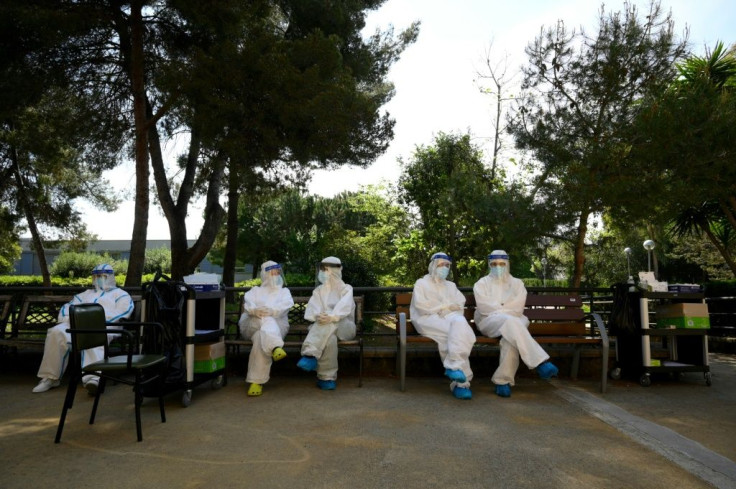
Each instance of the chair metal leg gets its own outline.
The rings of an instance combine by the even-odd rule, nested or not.
[[[95,419],[100,397],[104,389],[107,379],[104,377],[100,377],[99,380],[98,388],[96,392],[92,410],[89,421],[89,424],[92,425]]]
[[[141,379],[142,375],[140,370],[137,370],[134,388],[135,396],[135,412],[136,422],[137,438],[138,442],[142,442],[142,438],[141,417],[140,410],[143,398],[142,392]]]
[[[61,438],[66,416],[68,410],[72,408],[77,386],[79,379],[79,377],[73,375],[69,382],[62,411],[57,429],[57,432],[55,438],[55,443],[60,443]]]

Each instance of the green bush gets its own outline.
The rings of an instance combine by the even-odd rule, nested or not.
[[[115,260],[107,254],[99,254],[91,252],[86,252],[82,253],[76,252],[62,252],[48,269],[52,276],[64,278],[86,278],[90,276],[93,269],[98,265],[105,263],[110,264],[116,272],[127,270],[127,260]]]
[[[145,274],[155,274],[157,271],[165,274],[170,274],[171,270],[171,250],[163,245],[162,247],[153,249],[147,249],[145,253],[145,258],[143,272]]]

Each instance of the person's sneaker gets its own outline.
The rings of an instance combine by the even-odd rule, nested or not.
[[[446,369],[445,372],[445,376],[446,376],[450,379],[457,382],[462,383],[466,382],[466,377],[462,371],[460,370],[456,370]]]
[[[259,396],[262,394],[262,388],[261,384],[251,383],[247,392],[247,395],[252,397]]]
[[[90,380],[84,384],[84,386],[87,392],[90,396],[94,396],[97,394],[98,386],[98,380],[96,379],[92,379]]]
[[[304,356],[298,361],[297,366],[300,368],[308,372],[315,371],[317,368],[318,362],[316,358],[311,356]]]
[[[317,386],[321,389],[324,390],[335,390],[336,388],[336,381],[332,380],[321,380],[320,378],[317,382]]]
[[[58,379],[54,380],[54,379],[43,378],[36,387],[33,388],[32,393],[40,393],[45,392],[53,388],[60,386],[60,382]]]
[[[546,380],[557,376],[558,372],[558,368],[550,362],[547,361],[537,366],[536,370],[538,374],[541,379]]]
[[[456,386],[451,390],[455,398],[463,400],[468,400],[472,399],[472,393],[470,389],[463,387]]]
[[[277,347],[273,349],[272,353],[272,357],[274,361],[278,361],[281,360],[287,356],[286,352],[281,347]]]
[[[496,385],[495,390],[496,395],[507,398],[511,396],[511,389],[510,384],[507,384],[503,385]]]

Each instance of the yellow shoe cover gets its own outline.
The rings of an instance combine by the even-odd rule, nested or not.
[[[274,361],[278,361],[281,360],[287,356],[286,352],[281,348],[280,347],[276,347],[272,352],[272,357]]]
[[[260,384],[252,383],[249,388],[247,394],[247,395],[252,397],[259,396],[262,394],[262,387]]]

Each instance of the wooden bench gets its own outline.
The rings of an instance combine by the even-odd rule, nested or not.
[[[21,300],[20,308],[14,321],[10,321],[11,329],[7,331],[7,322],[0,338],[0,346],[5,348],[38,350],[43,351],[46,335],[48,329],[58,324],[58,315],[61,307],[71,301],[73,296],[67,295],[24,295]],[[140,321],[140,312],[141,296],[132,295],[134,306],[134,311],[129,320],[134,321]]]
[[[609,339],[601,317],[597,313],[585,314],[581,297],[573,294],[563,295],[547,294],[531,295],[527,295],[525,314],[530,321],[529,331],[538,343],[567,346],[573,353],[571,372],[571,378],[576,379],[578,374],[581,349],[585,347],[599,349],[601,362],[601,392],[605,394],[607,387],[608,361],[609,357]],[[412,293],[398,293],[396,297],[397,366],[401,391],[405,391],[406,353],[408,343],[435,343],[430,338],[420,335],[413,327],[409,311]],[[475,300],[473,295],[467,295],[464,314],[476,334],[476,344],[485,345],[498,345],[500,338],[489,338],[480,334],[476,328],[473,318],[475,311]]]
[[[293,297],[294,305],[290,310],[288,315],[289,321],[289,331],[285,338],[284,348],[301,348],[311,323],[304,319],[304,312],[310,297]],[[351,340],[338,340],[338,348],[357,348],[359,355],[359,387],[362,386],[363,356],[363,320],[364,296],[354,297],[355,309],[356,337]],[[240,316],[238,311],[237,316],[230,314],[233,319],[227,321],[225,341],[228,352],[239,354],[241,347],[252,347],[252,341],[243,339],[240,332],[237,322]],[[242,295],[238,302],[242,305]]]

